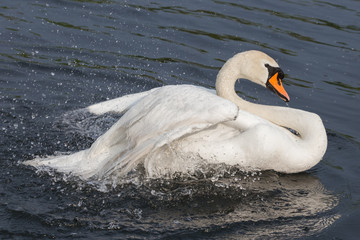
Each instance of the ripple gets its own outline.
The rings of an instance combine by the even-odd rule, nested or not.
[[[359,192],[358,160],[359,156],[358,105],[359,88],[358,84],[359,20],[358,1],[282,1],[269,3],[254,1],[243,3],[229,0],[168,2],[154,1],[69,0],[48,2],[34,1],[1,1],[0,16],[3,25],[0,34],[0,114],[2,121],[0,125],[0,215],[0,237],[5,238],[93,238],[144,239],[173,238],[244,239],[267,238],[282,239],[307,237],[338,238],[356,235],[358,229],[353,220],[358,218]],[[143,176],[140,168],[119,185],[110,179],[102,184],[95,180],[88,182],[47,170],[35,172],[18,163],[36,156],[54,155],[58,152],[73,152],[87,147],[120,116],[108,115],[103,118],[80,114],[76,110],[94,103],[164,85],[189,83],[213,88],[217,72],[226,59],[238,52],[250,49],[262,50],[277,59],[286,74],[287,89],[293,97],[292,106],[315,112],[321,116],[327,129],[329,146],[324,159],[307,173],[287,176],[271,172],[243,172],[239,169],[225,166],[206,166],[187,176],[173,174],[170,179],[148,179]],[[242,82],[238,92],[257,102],[272,104],[273,96]],[[339,219],[339,224],[332,224]]]

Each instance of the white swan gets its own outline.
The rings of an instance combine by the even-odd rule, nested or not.
[[[179,172],[193,171],[200,164],[224,163],[230,165],[238,165],[245,169],[273,170],[286,173],[300,172],[311,168],[321,160],[327,148],[327,136],[322,122],[319,116],[313,113],[290,108],[255,104],[245,101],[236,94],[234,86],[237,79],[244,78],[271,89],[285,101],[290,100],[281,82],[284,75],[276,62],[266,54],[253,50],[237,54],[226,62],[219,72],[216,81],[216,94],[211,90],[200,87],[188,85],[166,86],[104,102],[87,107],[89,111],[96,114],[112,111],[125,113],[108,131],[97,139],[90,148],[70,155],[31,160],[25,163],[36,167],[48,166],[58,171],[71,173],[85,179],[93,177],[102,178],[109,176],[122,177],[142,163],[148,176],[152,177]],[[297,135],[290,132],[289,128],[297,131]]]

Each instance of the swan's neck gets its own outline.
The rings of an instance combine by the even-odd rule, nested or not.
[[[235,84],[238,79],[252,79],[246,72],[246,63],[245,59],[241,57],[233,58],[227,61],[219,72],[216,82],[216,87],[217,95],[233,102],[242,110],[249,112],[282,127],[290,128],[297,131],[300,136],[292,136],[301,141],[294,141],[301,143],[299,146],[303,151],[316,152],[318,156],[314,156],[314,158],[318,157],[321,158],[325,151],[327,146],[327,139],[325,129],[319,116],[313,113],[286,107],[273,106],[257,104],[246,101],[238,96],[235,91]],[[245,69],[245,72],[242,72],[241,69]]]
[[[217,95],[233,102],[242,110],[249,112],[262,118],[266,119],[275,124],[280,126],[294,129],[303,136],[308,127],[306,121],[302,125],[301,121],[314,114],[296,109],[274,106],[257,104],[249,102],[239,97],[235,91],[235,84],[238,79],[251,79],[248,73],[247,75],[246,60],[240,53],[226,62],[219,72],[216,81],[216,89]]]

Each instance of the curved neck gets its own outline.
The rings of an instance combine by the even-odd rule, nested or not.
[[[326,149],[327,143],[327,138],[324,126],[319,116],[313,113],[287,107],[271,106],[252,103],[240,98],[235,91],[235,84],[238,79],[242,78],[251,80],[251,76],[246,73],[246,60],[241,56],[237,57],[235,56],[227,61],[218,73],[216,81],[216,89],[217,95],[233,102],[242,110],[249,112],[273,123],[278,126],[283,127],[290,128],[297,131],[300,135],[300,137],[294,136],[294,138],[301,139],[306,146],[302,145],[305,151],[313,149],[313,151],[318,153],[323,155]],[[241,71],[242,68],[245,71]]]
[[[248,74],[246,74],[246,59],[240,54],[238,54],[228,60],[223,66],[220,70],[217,76],[216,83],[216,92],[218,96],[222,97],[231,101],[237,105],[240,109],[251,113],[265,119],[270,121],[277,125],[294,129],[300,133],[303,137],[302,133],[306,132],[307,128],[307,124],[303,124],[296,120],[300,118],[299,114],[300,115],[305,115],[312,114],[307,112],[296,109],[274,106],[263,105],[249,102],[239,97],[235,91],[235,84],[238,79],[247,79],[251,80],[251,76]]]

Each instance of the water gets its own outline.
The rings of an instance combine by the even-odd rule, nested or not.
[[[195,239],[284,238],[357,239],[360,214],[360,163],[359,98],[360,88],[358,78],[360,1],[279,1],[275,2],[255,1],[240,3],[236,1],[88,1],[19,1],[0,2],[0,131],[0,235],[2,239],[95,238],[121,238],[149,239],[164,238]],[[329,144],[327,152],[320,164],[305,173],[286,175],[273,172],[244,173],[235,168],[216,166],[200,169],[195,176],[179,176],[170,180],[141,178],[141,171],[117,186],[109,186],[104,183],[82,182],[73,177],[48,171],[38,171],[20,164],[26,160],[59,152],[72,152],[89,147],[96,137],[107,129],[119,117],[109,115],[102,118],[83,118],[81,125],[72,111],[101,101],[170,84],[192,84],[214,88],[214,81],[218,70],[226,59],[238,52],[251,49],[264,51],[277,60],[286,74],[285,83],[291,99],[289,106],[315,112],[321,116],[327,129]],[[256,102],[278,105],[285,104],[270,92],[242,80],[236,90]]]

